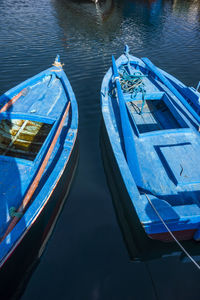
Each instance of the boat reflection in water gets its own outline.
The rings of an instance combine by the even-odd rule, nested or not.
[[[145,24],[154,25],[162,25],[162,20],[161,20],[163,12],[164,6],[164,0],[141,0],[143,1],[135,0],[126,0],[123,2],[124,10],[123,8],[125,17],[129,17],[132,15],[137,15],[137,20],[138,24],[141,20],[141,25],[144,26]]]
[[[114,35],[114,33],[120,26],[121,17],[119,11],[116,7],[114,0],[108,0],[100,1],[96,3],[89,1],[65,0],[57,1],[53,0],[53,4],[55,8],[59,22],[60,27],[64,29],[64,33],[66,36],[66,41],[67,45],[71,39],[76,38],[76,42],[80,40],[83,33],[86,38],[93,36],[93,38],[102,39],[104,38],[104,33]],[[74,34],[72,37],[72,31]]]
[[[197,0],[173,0],[172,3],[172,7],[173,11],[182,12],[180,11],[191,13],[189,12],[197,13],[200,9],[200,2]]]

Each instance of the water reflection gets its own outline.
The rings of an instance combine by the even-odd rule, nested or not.
[[[178,16],[184,16],[184,14],[186,18],[189,23],[193,23],[195,25],[196,23],[200,23],[200,2],[197,0],[182,0],[184,1],[177,0],[173,0],[172,9],[174,14],[175,14]]]
[[[53,1],[53,4],[56,10],[60,26],[64,29],[64,33],[66,37],[65,41],[68,45],[69,40],[76,39],[76,43],[78,43],[80,39],[84,38],[86,46],[88,46],[87,41],[89,38],[95,39],[100,39],[103,43],[105,35],[114,36],[119,29],[121,16],[119,10],[116,9],[116,5],[114,0],[108,0],[102,1],[96,4],[89,2],[89,3],[73,1],[74,0],[62,0],[60,1]]]
[[[129,16],[133,15],[133,14],[137,16],[137,21],[140,17],[144,22],[144,18],[146,20],[146,24],[159,25],[159,22],[161,19],[162,14],[163,10],[163,0],[145,0],[141,1],[137,0],[131,0],[129,1],[125,1],[124,11],[126,18]]]

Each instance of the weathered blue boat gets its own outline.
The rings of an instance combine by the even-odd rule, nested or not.
[[[48,239],[67,196],[77,163],[78,151],[77,147],[78,115],[77,103],[70,84],[62,68],[58,55],[53,66],[13,88],[0,97],[0,175],[0,197],[1,201],[0,216],[0,278],[1,282],[0,293],[0,298],[3,299],[5,293],[9,293],[15,281],[19,281],[23,272],[40,256]]]
[[[123,217],[126,221],[130,233],[134,233],[136,215],[143,231],[149,238],[165,241],[170,241],[174,239],[183,240],[191,239],[200,240],[200,234],[200,139],[199,130],[200,126],[199,105],[200,93],[195,89],[186,86],[172,76],[158,68],[146,58],[139,59],[130,55],[126,45],[124,54],[116,60],[112,56],[112,66],[106,74],[103,80],[101,90],[101,102],[103,118],[103,129],[106,139],[108,159],[112,162],[113,177],[113,184],[117,186],[118,196]]]

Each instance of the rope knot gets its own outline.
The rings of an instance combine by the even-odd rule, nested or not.
[[[9,212],[10,216],[13,218],[14,217],[21,218],[23,214],[22,212],[18,212],[15,207],[10,207]]]

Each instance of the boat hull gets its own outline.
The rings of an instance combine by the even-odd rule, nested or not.
[[[175,241],[168,232],[165,232],[153,234],[147,234],[141,223],[139,219],[136,211],[132,203],[134,203],[134,199],[131,199],[123,179],[121,175],[121,172],[114,153],[108,134],[104,120],[102,117],[101,140],[101,148],[104,167],[109,188],[111,192],[113,203],[116,213],[117,217],[122,233],[129,255],[131,259],[135,259],[135,257],[139,257],[144,248],[149,246],[152,240],[152,242],[170,242]],[[192,240],[196,229],[191,230],[173,231],[174,236],[179,240]]]
[[[78,141],[76,139],[68,161],[66,164],[60,177],[46,204],[40,212],[35,220],[25,234],[16,247],[7,258],[0,270],[0,279],[1,283],[0,292],[0,299],[7,299],[17,292],[22,289],[33,267],[39,259],[43,252],[46,244],[52,232],[62,208],[69,193],[70,188],[76,169],[78,161]]]
[[[111,193],[113,205],[121,231],[129,256],[131,261],[148,261],[161,258],[161,257],[174,256],[178,256],[181,261],[188,261],[175,243],[167,243],[169,236],[165,236],[165,232],[163,235],[155,236],[155,239],[149,235],[147,235],[142,225],[134,208],[130,204],[131,202],[125,185],[120,173],[120,171],[114,155],[112,149],[104,121],[102,118],[101,127],[101,133],[100,137],[101,153],[106,177],[109,189]],[[185,241],[182,243],[187,243],[186,247],[187,247],[192,255],[198,256],[199,252],[199,249],[194,241]],[[182,231],[180,235],[183,235]]]
[[[198,197],[200,178],[194,161],[198,161],[199,138],[198,127],[200,120],[196,112],[191,108],[190,103],[183,92],[182,85],[171,76],[159,70],[146,58],[140,59],[129,55],[127,46],[124,53],[116,61],[112,56],[112,67],[108,70],[103,79],[101,89],[101,104],[103,120],[104,136],[106,131],[107,156],[111,162],[113,180],[112,189],[116,184],[119,196],[117,196],[121,206],[121,210],[131,233],[134,228],[133,219],[139,220],[140,226],[148,238],[166,242],[175,240],[171,232],[179,240],[198,239],[200,216],[200,210]],[[190,159],[185,160],[185,151],[191,153]],[[177,85],[181,91],[176,91]],[[195,171],[190,174],[193,167]]]
[[[118,165],[114,154],[112,148],[108,135],[105,124],[104,120],[102,117],[101,128],[101,135],[100,139],[101,147],[102,158],[104,166],[105,173],[108,184],[112,197],[113,204],[122,234],[125,243],[127,247],[128,252],[131,259],[133,259],[138,256],[142,247],[140,244],[141,240],[145,243],[147,242],[147,237],[142,227],[137,214],[133,206],[122,177],[121,178],[120,170]]]

